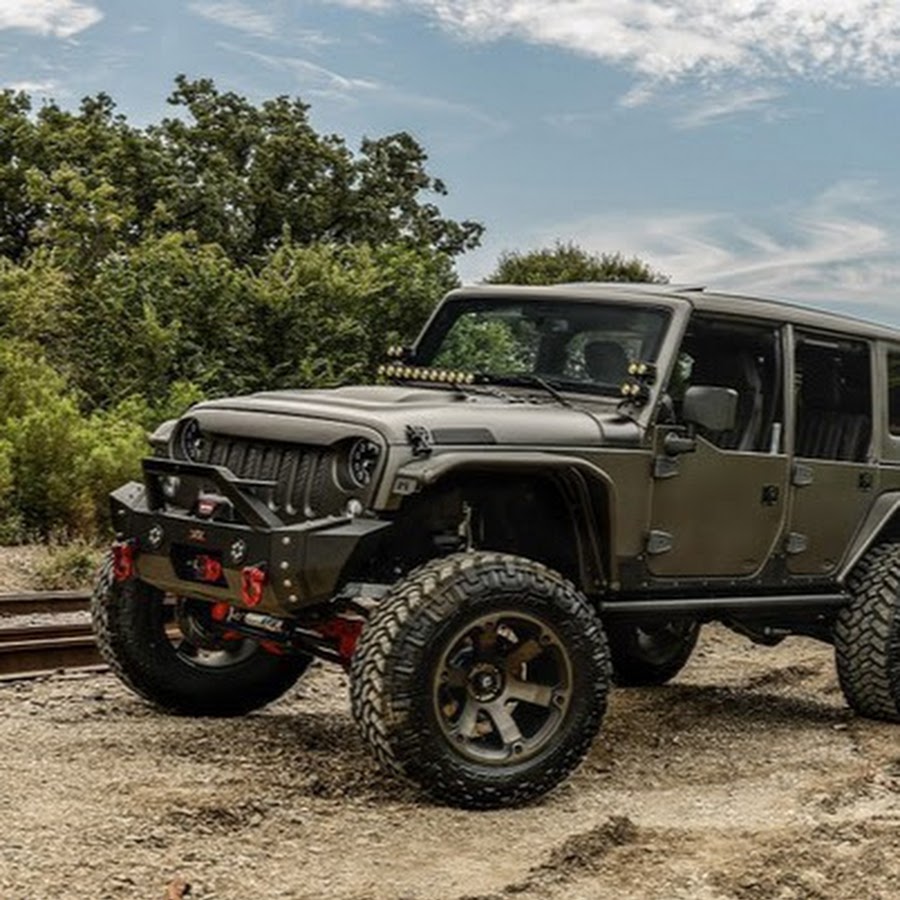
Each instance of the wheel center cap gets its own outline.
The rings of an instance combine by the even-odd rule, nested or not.
[[[488,663],[480,663],[473,667],[469,673],[468,680],[468,687],[470,695],[475,699],[481,702],[489,702],[500,696],[504,688],[505,681],[502,671],[492,664]]]

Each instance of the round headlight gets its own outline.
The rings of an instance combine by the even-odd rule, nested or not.
[[[351,446],[348,457],[348,473],[353,484],[359,487],[367,487],[372,481],[381,452],[380,446],[367,439],[359,439]]]
[[[180,430],[179,441],[180,449],[182,458],[195,462],[200,461],[204,447],[204,439],[199,423],[196,419],[190,418],[182,426]]]

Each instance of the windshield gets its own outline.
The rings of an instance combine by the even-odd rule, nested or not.
[[[482,299],[452,301],[444,305],[421,340],[416,355],[416,364],[489,376],[491,380],[515,382],[517,376],[537,376],[557,388],[618,396],[631,362],[655,362],[670,314],[665,308],[624,304],[568,301],[492,300]]]

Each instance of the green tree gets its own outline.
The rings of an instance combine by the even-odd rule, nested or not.
[[[252,273],[234,264],[217,244],[201,244],[191,235],[173,234],[147,239],[128,253],[109,256],[99,267],[95,277],[78,294],[72,306],[79,339],[72,347],[68,365],[74,383],[90,400],[90,406],[110,407],[136,393],[155,403],[161,402],[174,382],[191,382],[205,393],[238,393],[259,385],[261,370],[258,360],[262,340],[253,313]]]
[[[338,135],[319,135],[309,122],[309,107],[300,100],[282,96],[255,105],[236,93],[218,91],[211,79],[190,80],[181,75],[169,100],[180,114],[141,130],[130,125],[106,93],[85,99],[74,113],[50,101],[34,112],[27,94],[0,91],[0,255],[21,262],[38,246],[52,246],[72,277],[90,277],[104,257],[136,245],[148,237],[193,232],[201,243],[217,243],[234,263],[259,265],[287,237],[292,243],[401,243],[454,256],[478,245],[483,228],[478,222],[444,219],[434,200],[447,194],[444,183],[427,172],[425,150],[406,132],[365,140],[355,155]]]
[[[455,255],[478,245],[483,228],[470,220],[460,223],[442,218],[437,207],[422,197],[446,195],[446,185],[426,172],[427,154],[409,134],[401,133],[363,141],[357,158],[338,135],[318,135],[309,122],[307,104],[284,95],[255,106],[234,92],[220,93],[210,79],[191,81],[180,75],[169,101],[187,115],[167,119],[149,131],[166,149],[170,164],[159,190],[172,225],[195,230],[202,240],[219,243],[237,262],[253,262],[278,245],[286,231],[295,243],[406,243]]]
[[[106,94],[84,100],[75,112],[49,102],[34,111],[26,94],[0,91],[0,541],[55,532],[90,532],[105,523],[108,491],[138,473],[147,430],[201,398],[273,388],[322,386],[372,378],[386,344],[410,341],[442,294],[457,284],[452,257],[478,244],[481,225],[445,219],[434,201],[447,193],[443,182],[429,175],[425,151],[406,133],[364,140],[356,155],[335,135],[319,135],[309,123],[306,104],[282,96],[256,106],[234,93],[219,93],[212,81],[179,79],[171,99],[180,115],[143,130],[130,126]]]
[[[387,345],[412,339],[427,317],[439,297],[458,283],[447,256],[437,252],[394,245],[372,247],[367,244],[347,246],[321,244],[309,247],[283,247],[274,254],[255,282],[258,326],[263,337],[261,344],[262,379],[268,387],[323,386],[372,378]]]
[[[496,268],[485,280],[490,284],[545,285],[584,282],[635,282],[668,283],[669,277],[651,269],[648,264],[635,257],[628,259],[618,253],[610,254],[593,254],[575,244],[558,242],[554,247],[525,252],[506,252],[501,255]]]

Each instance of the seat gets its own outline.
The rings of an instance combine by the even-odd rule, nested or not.
[[[620,384],[625,380],[629,364],[629,360],[622,346],[614,341],[596,340],[586,344],[583,352],[585,369],[589,377],[596,382],[606,384]]]
[[[798,407],[799,417],[796,444],[796,454],[801,457],[845,461],[860,461],[865,459],[871,434],[871,421],[868,415],[843,410],[861,408],[843,384],[838,368],[832,363],[811,367],[804,373]]]
[[[734,431],[707,433],[705,437],[721,449],[741,451],[758,451],[763,449],[762,442],[764,394],[762,378],[752,352],[743,347],[723,345],[714,348],[706,348],[696,361],[691,377],[692,383],[731,388],[738,393],[738,406]]]

